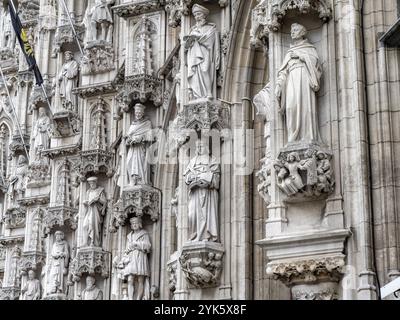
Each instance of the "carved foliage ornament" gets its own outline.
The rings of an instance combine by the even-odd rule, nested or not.
[[[325,257],[291,262],[277,263],[272,263],[267,266],[267,274],[277,280],[279,279],[286,284],[289,285],[300,283],[314,282],[323,279],[328,279],[331,281],[338,281],[344,272],[345,261],[344,260],[344,256],[337,256],[335,257]]]
[[[72,208],[61,206],[53,207],[49,208],[44,217],[43,225],[45,234],[49,234],[54,227],[58,226],[63,227],[61,226],[68,225],[72,230],[76,230],[77,226],[77,221],[76,216],[79,210]]]
[[[100,274],[103,278],[107,278],[109,275],[109,262],[110,260],[109,253],[105,252],[100,248],[94,248],[85,248],[79,249],[76,256],[71,263],[70,267],[71,269],[72,278],[74,282],[79,282],[83,274],[95,275],[95,273]]]

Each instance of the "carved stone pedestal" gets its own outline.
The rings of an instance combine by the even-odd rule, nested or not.
[[[68,23],[62,25],[58,26],[55,36],[54,41],[54,49],[53,56],[54,58],[56,53],[61,51],[61,46],[66,45],[72,46],[76,45],[76,41],[71,25]],[[85,27],[83,25],[79,24],[74,24],[74,27],[80,41],[82,41],[83,35],[85,31]]]
[[[22,142],[21,135],[17,134],[15,134],[14,136],[13,134],[9,147],[11,154],[12,157],[16,157],[18,153],[22,153],[25,154],[24,144]],[[30,136],[25,134],[23,137],[25,145],[29,152],[29,146]]]
[[[15,55],[11,49],[7,48],[1,48],[0,51],[0,64],[3,69],[12,69],[17,68],[17,58],[16,60],[17,55]]]
[[[285,202],[295,202],[307,200],[314,200],[323,199],[333,192],[335,183],[334,178],[332,159],[332,153],[318,143],[312,144],[308,144],[296,143],[281,149],[277,160],[272,164],[276,172],[277,178],[277,183],[280,189],[286,196]],[[264,168],[265,172],[269,169]]]
[[[67,111],[60,111],[55,113],[53,119],[55,125],[55,129],[58,134],[62,137],[66,137],[78,134],[80,131],[80,121],[79,117],[75,112],[69,111],[65,110]]]
[[[228,121],[229,117],[229,109],[222,104],[221,102],[212,100],[202,99],[192,101],[183,107],[183,110],[178,116],[180,119],[179,123],[183,124],[184,128],[189,129],[193,129],[199,131],[206,131],[210,130],[214,128],[220,130],[228,127],[229,125]]]
[[[44,297],[43,300],[68,300],[66,295],[61,293],[56,293],[58,294],[51,294]]]
[[[220,276],[222,271],[223,263],[224,248],[221,244],[212,242],[204,242],[188,242],[183,247],[179,259],[181,269],[184,273],[189,286],[189,288],[201,288],[199,289],[218,287],[220,284]]]
[[[56,207],[52,207],[48,208],[43,220],[44,233],[49,234],[53,228],[57,226],[61,227],[67,224],[72,230],[76,230],[77,224],[76,216],[78,212],[78,209],[62,206],[58,206]]]
[[[109,231],[115,232],[119,226],[124,226],[128,218],[132,216],[136,216],[141,217],[145,214],[149,215],[152,221],[157,221],[161,211],[161,192],[160,190],[147,185],[138,185],[136,186],[128,187],[123,191],[121,199],[116,203],[114,205],[114,214],[111,223],[111,230]]]
[[[85,49],[85,54],[82,60],[82,74],[86,75],[91,74],[98,73],[102,73],[111,71],[115,69],[114,61],[114,52],[112,44],[108,42],[99,40],[88,43]]]
[[[20,289],[16,287],[2,287],[4,288],[0,288],[0,301],[3,300],[18,300],[18,298],[20,294]]]
[[[338,294],[337,287],[344,273],[345,262],[344,247],[345,240],[351,233],[347,230],[322,230],[318,231],[311,231],[307,233],[291,234],[272,237],[256,242],[266,250],[268,260],[267,269],[267,275],[282,282],[292,289],[292,293],[293,299],[338,299]]]
[[[72,276],[72,280],[75,282],[79,282],[83,274],[93,275],[100,274],[104,278],[108,278],[110,273],[110,252],[104,252],[102,248],[92,247],[85,247],[78,249],[75,257],[72,261],[70,267],[70,272]]]
[[[153,102],[155,106],[161,106],[163,97],[162,92],[162,84],[161,80],[153,76],[145,74],[141,74],[137,75],[126,77],[124,87],[123,95],[125,99],[136,101],[140,101],[142,104],[149,100]],[[128,112],[130,108],[125,108],[124,111]]]

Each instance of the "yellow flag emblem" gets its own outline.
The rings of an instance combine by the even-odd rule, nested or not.
[[[24,29],[21,29],[21,38],[24,44],[24,49],[25,53],[29,56],[33,55],[33,50],[31,46],[28,41],[28,39],[26,33]]]

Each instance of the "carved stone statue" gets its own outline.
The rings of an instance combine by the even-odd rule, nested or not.
[[[3,12],[1,21],[2,21],[1,29],[2,31],[2,40],[0,44],[0,48],[7,48],[13,50],[14,50],[15,46],[16,38],[14,31],[12,29],[11,19],[8,10],[4,9]]]
[[[136,294],[136,300],[150,300],[150,287],[149,285],[150,269],[148,258],[148,254],[150,253],[151,247],[150,237],[147,231],[143,229],[141,217],[135,217],[130,220],[132,230],[127,237],[127,243],[125,252],[118,266],[119,270],[121,268],[120,275],[123,279],[128,278],[128,296],[129,300],[134,300],[134,295]],[[137,282],[137,287],[135,287],[135,282]]]
[[[68,269],[70,254],[68,242],[64,240],[64,233],[61,231],[56,231],[55,236],[56,240],[52,247],[51,253],[48,266],[47,293],[50,294],[64,293],[64,278],[68,273]]]
[[[86,281],[86,287],[81,293],[81,300],[103,300],[103,292],[98,288],[97,287],[95,283],[96,282],[95,278],[91,276],[87,276]]]
[[[41,107],[39,110],[39,117],[35,123],[32,134],[32,140],[31,144],[33,151],[34,157],[34,161],[40,161],[42,157],[41,156],[40,151],[50,148],[50,134],[51,128],[50,119],[46,113],[45,108]]]
[[[107,200],[105,195],[104,188],[97,186],[97,177],[92,177],[87,180],[89,184],[90,188],[87,192],[87,200],[83,201],[86,209],[85,215],[83,219],[82,237],[84,245],[97,247],[101,247],[101,233],[102,229],[103,217],[105,215],[107,206],[106,207]]]
[[[76,106],[76,99],[75,95],[72,91],[76,86],[77,82],[78,70],[78,63],[74,59],[73,53],[69,51],[65,51],[65,62],[58,77],[59,84],[60,90],[60,95],[63,107],[68,110],[73,111]]]
[[[188,80],[189,96],[190,101],[202,98],[216,98],[216,74],[220,67],[220,40],[219,33],[215,24],[207,22],[206,18],[209,14],[209,10],[201,5],[195,4],[192,10],[196,23],[192,28],[188,36],[184,37],[185,47],[187,51]]]
[[[148,145],[152,140],[151,132],[152,130],[152,126],[151,121],[144,116],[145,105],[140,104],[136,104],[134,108],[135,114],[135,118],[130,127],[126,139],[126,144],[129,148],[127,158],[128,183],[131,185],[145,184],[150,185],[149,167],[148,154],[147,156]]]
[[[20,155],[18,159],[18,163],[16,169],[15,168],[15,173],[10,179],[10,183],[8,189],[8,194],[11,200],[14,200],[16,194],[21,195],[25,192],[26,188],[27,177],[28,169],[28,161],[26,157],[22,155]]]
[[[319,130],[317,111],[317,99],[316,94],[320,89],[320,81],[322,73],[321,63],[315,47],[310,43],[306,37],[307,31],[304,26],[294,23],[291,28],[291,36],[294,41],[294,43],[289,50],[279,71],[275,93],[281,108],[280,112],[286,114],[286,123],[288,139],[288,143],[303,142],[309,143],[314,142],[321,142]]]
[[[41,294],[41,287],[40,282],[37,278],[36,280],[36,275],[34,271],[31,269],[28,273],[28,280],[24,287],[21,289],[22,295],[22,299],[20,300],[40,300]]]
[[[220,180],[220,166],[215,158],[210,156],[206,144],[201,141],[197,141],[196,146],[196,151],[197,155],[191,160],[184,174],[186,180],[186,184],[189,185],[189,206],[188,210],[189,224],[189,240],[194,241],[209,241],[214,242],[218,241],[218,192]]]
[[[111,12],[109,6],[116,2],[113,0],[96,0],[93,8],[88,8],[86,12],[84,20],[84,24],[86,25],[87,38],[87,42],[99,40],[106,41],[112,43],[113,21]]]

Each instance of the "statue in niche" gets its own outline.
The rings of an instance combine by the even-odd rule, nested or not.
[[[280,112],[286,114],[286,123],[288,139],[288,143],[304,142],[308,143],[321,142],[317,112],[317,99],[316,94],[320,89],[320,81],[322,74],[322,66],[316,48],[309,41],[306,37],[307,31],[305,27],[299,24],[295,23],[291,27],[291,36],[294,41],[290,48],[278,73],[277,83],[275,92],[280,108]]]
[[[128,147],[127,163],[128,179],[129,184],[132,186],[140,184],[144,184],[149,185],[150,183],[148,152],[148,146],[152,141],[152,125],[150,120],[145,117],[145,106],[141,104],[135,104],[134,111],[135,118],[130,127],[126,139],[126,144]]]
[[[83,300],[103,300],[103,292],[96,286],[96,282],[95,278],[91,276],[87,276],[86,281],[86,288],[81,292],[80,299]]]
[[[120,270],[120,277],[128,280],[128,299],[133,301],[136,293],[136,300],[150,300],[150,284],[149,286],[150,268],[148,258],[148,254],[150,253],[151,247],[150,237],[147,231],[143,229],[142,220],[140,217],[132,217],[130,221],[132,231],[128,235],[126,249],[122,258],[118,266]],[[135,282],[137,282],[137,287],[135,287]]]
[[[202,141],[196,141],[196,156],[190,162],[184,174],[186,183],[189,187],[189,206],[188,210],[189,226],[189,241],[207,241],[214,242],[218,241],[218,192],[220,180],[220,166],[216,159],[210,155],[206,144]]]
[[[185,49],[187,53],[188,79],[189,97],[190,100],[205,98],[211,99],[216,98],[216,74],[220,67],[221,52],[220,47],[220,40],[219,33],[215,24],[207,22],[206,18],[209,14],[209,10],[201,5],[195,4],[192,10],[196,23],[191,29],[189,35],[184,37]]]
[[[75,94],[71,91],[76,87],[79,67],[77,62],[74,59],[73,53],[70,51],[65,51],[65,62],[62,67],[62,69],[58,77],[60,91],[60,95],[63,107],[69,111],[73,111],[76,106],[76,99]]]
[[[107,205],[107,200],[105,194],[104,188],[97,186],[97,177],[92,177],[87,180],[90,187],[86,194],[88,199],[84,201],[84,205],[86,209],[85,215],[83,219],[83,229],[82,227],[83,236],[82,234],[83,243],[88,246],[101,247],[101,234],[102,228],[103,218],[106,212]]]
[[[12,28],[12,25],[10,15],[8,10],[4,9],[3,12],[1,22],[2,20],[2,37],[1,48],[6,48],[10,49],[14,51],[16,40],[16,36]]]
[[[64,232],[60,231],[56,231],[55,236],[56,240],[52,247],[48,269],[48,294],[52,294],[63,293],[64,289],[64,277],[68,275],[69,255],[69,247],[68,243],[64,239]]]
[[[26,188],[27,177],[28,169],[28,161],[26,157],[22,155],[20,155],[18,159],[18,162],[17,167],[15,170],[15,175],[11,176],[9,185],[8,190],[8,194],[11,200],[14,200],[16,195],[21,195],[25,192]]]
[[[84,20],[84,23],[86,27],[86,36],[87,42],[97,41],[95,40],[105,41],[110,43],[112,42],[113,24],[113,20],[111,11],[110,6],[116,2],[113,0],[96,0],[93,8],[87,8]]]
[[[50,148],[50,135],[51,129],[50,118],[47,116],[45,108],[41,107],[39,109],[39,116],[36,122],[35,122],[32,134],[31,142],[32,150],[33,148],[34,160],[36,162],[40,162],[43,158],[40,153],[41,151]]]
[[[27,282],[23,288],[21,289],[22,295],[21,301],[22,300],[40,300],[41,294],[41,287],[40,282],[37,278],[36,280],[36,275],[34,271],[31,269],[28,273],[28,278]]]

